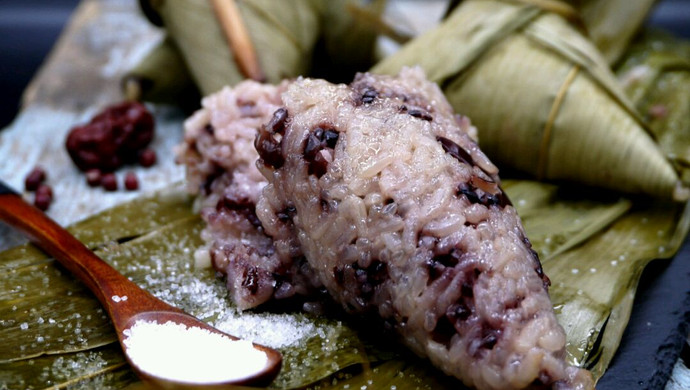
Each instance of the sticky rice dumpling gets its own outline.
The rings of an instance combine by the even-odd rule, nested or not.
[[[228,275],[228,283],[240,307],[251,307],[273,299],[302,295],[307,300],[322,289],[348,313],[377,319],[419,355],[428,357],[438,368],[470,385],[482,389],[556,388],[561,389],[593,389],[591,374],[564,362],[565,332],[557,322],[548,294],[548,280],[513,207],[500,186],[498,171],[470,137],[474,131],[467,117],[456,115],[437,86],[427,81],[420,69],[405,69],[396,77],[361,74],[349,85],[334,85],[322,80],[300,79],[286,86],[279,107],[259,131],[255,144],[259,159],[257,165],[267,183],[257,197],[227,201],[230,188],[243,186],[226,169],[189,170],[197,187],[208,188],[205,196],[210,206],[201,214],[208,221],[214,266]],[[197,154],[196,165],[212,157],[201,152],[201,138],[210,138],[204,121],[224,115],[207,106],[207,111],[188,124],[187,155]],[[233,239],[221,242],[222,231],[234,230]],[[225,220],[248,221],[229,227],[217,222]]]

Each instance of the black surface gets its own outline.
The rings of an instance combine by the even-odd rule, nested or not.
[[[597,385],[597,390],[640,389],[663,389],[678,358],[690,329],[690,241],[686,241],[676,257],[671,260],[656,260],[647,267],[640,282],[629,324],[624,333],[622,341],[610,367]]]
[[[80,0],[0,0],[0,92],[0,129],[5,127],[17,114],[22,93],[54,44],[77,4]]]
[[[9,194],[18,195],[18,193],[12,189],[2,181],[0,179],[0,195]]]
[[[664,0],[659,2],[650,17],[647,24],[651,26],[662,28],[669,31],[677,36],[685,38],[690,38],[690,0]]]

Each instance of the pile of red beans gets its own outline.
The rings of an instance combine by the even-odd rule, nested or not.
[[[93,117],[89,123],[72,128],[67,136],[66,145],[67,151],[75,164],[85,175],[88,185],[92,187],[101,187],[107,191],[116,191],[120,186],[116,171],[124,165],[137,164],[144,167],[154,166],[157,159],[155,151],[148,147],[154,135],[154,117],[143,104],[136,102],[124,102],[106,108],[100,113]],[[30,192],[35,192],[34,205],[45,212],[53,201],[52,187],[45,183],[47,175],[44,169],[37,166],[25,177],[25,189]],[[122,184],[126,190],[133,191],[139,189],[139,179],[133,171],[128,171],[122,179]]]

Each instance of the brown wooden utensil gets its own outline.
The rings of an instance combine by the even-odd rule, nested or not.
[[[258,344],[252,344],[253,348],[265,354],[265,365],[228,380],[206,383],[183,381],[153,375],[145,368],[133,363],[124,341],[135,323],[142,321],[164,324],[171,322],[184,325],[190,329],[197,328],[235,340],[239,339],[224,333],[175,307],[165,303],[139,287],[121,274],[97,256],[83,244],[41,211],[25,202],[20,195],[0,181],[0,219],[27,235],[33,243],[52,256],[77,277],[93,292],[104,307],[111,319],[123,350],[133,370],[145,381],[158,387],[171,388],[226,388],[236,386],[266,386],[276,377],[281,367],[282,357],[278,351]],[[200,356],[187,356],[192,361]],[[173,345],[179,340],[169,340]]]

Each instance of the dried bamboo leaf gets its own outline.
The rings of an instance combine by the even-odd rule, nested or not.
[[[277,2],[268,0],[236,1],[236,4],[249,36],[262,73],[268,82],[277,83],[284,79],[308,73],[311,56],[311,51],[316,41],[319,28],[318,12],[314,0],[300,0],[288,2]],[[238,53],[233,53],[209,1],[203,0],[181,0],[161,2],[146,1],[146,8],[155,11],[163,22],[168,33],[178,46],[202,95],[207,95],[220,89],[224,86],[237,84],[246,77],[238,66]]]
[[[469,0],[463,2],[440,27],[415,39],[374,67],[373,72],[395,74],[404,66],[420,65],[431,79],[441,85],[455,110],[470,117],[479,130],[480,146],[498,165],[523,171],[543,179],[572,181],[630,192],[641,192],[667,198],[686,198],[687,190],[681,190],[678,177],[672,166],[664,157],[595,48],[566,21],[535,6],[497,0]]]
[[[641,27],[647,16],[657,1],[653,0],[567,0],[577,8],[580,13],[587,30],[588,36],[600,51],[608,64],[613,65],[622,56],[630,42]]]

